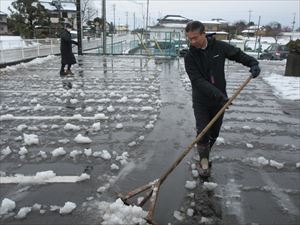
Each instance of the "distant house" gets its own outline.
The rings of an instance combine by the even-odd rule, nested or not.
[[[154,38],[158,40],[168,39],[170,35],[174,38],[182,40],[185,40],[185,28],[187,24],[191,19],[186,18],[179,15],[168,15],[159,20],[158,18],[158,23],[154,26],[150,26],[150,37]],[[204,25],[206,29],[206,33],[215,33],[215,35],[216,39],[220,40],[224,40],[228,39],[228,33],[224,31],[224,28],[228,26],[228,22],[222,19],[218,19],[218,21],[201,21]]]
[[[246,29],[241,32],[243,36],[250,37],[254,37],[256,33],[260,35],[265,35],[265,27],[263,26],[259,26],[259,27],[256,25],[252,25],[254,26],[250,26]]]
[[[7,21],[7,16],[9,16],[5,13],[0,11],[0,35],[7,34],[8,34]]]
[[[150,31],[150,38],[159,41],[167,41],[172,38],[172,39],[181,40],[185,40],[185,34],[184,30],[188,22],[191,21],[190,19],[183,17],[179,15],[166,15],[166,16],[160,19],[158,19],[158,23],[156,25],[152,26],[149,27]]]
[[[63,21],[61,22],[72,24],[75,28],[76,24],[76,0],[39,0],[39,2],[43,5],[50,15],[50,20],[52,24],[52,26],[58,26],[59,22],[59,18],[61,17]]]

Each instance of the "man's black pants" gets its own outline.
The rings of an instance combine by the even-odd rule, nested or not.
[[[207,105],[195,103],[193,105],[194,110],[194,114],[196,122],[197,135],[203,130],[212,119],[218,112],[221,108],[221,106]],[[202,145],[210,145],[210,147],[214,144],[219,134],[222,124],[224,113],[219,117],[219,118],[206,133],[200,140],[197,144]]]

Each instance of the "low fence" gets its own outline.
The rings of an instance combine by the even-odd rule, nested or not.
[[[179,51],[183,46],[184,41],[180,39],[180,35],[175,32],[149,32],[146,34],[130,34],[117,36],[108,36],[106,42],[106,54],[136,54],[152,56],[166,56],[175,57],[179,55]],[[39,57],[55,54],[60,54],[60,39],[51,39],[46,39],[4,40],[0,40],[0,66],[6,65],[12,63],[19,62]],[[90,52],[98,54],[103,54],[102,39],[98,38],[99,39],[83,39],[82,46],[84,54]],[[74,47],[73,52],[77,54],[77,47]],[[89,50],[94,49],[93,52]]]

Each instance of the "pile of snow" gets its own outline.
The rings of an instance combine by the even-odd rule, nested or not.
[[[100,209],[100,213],[103,219],[102,225],[120,225],[137,224],[144,225],[142,224],[147,224],[145,219],[143,219],[147,216],[147,212],[143,211],[144,210],[140,207],[134,206],[129,206],[125,205],[121,199],[117,199],[114,203],[102,202],[99,203],[98,208]]]
[[[15,217],[17,219],[24,219],[27,215],[28,214],[30,213],[32,209],[30,208],[32,207],[22,207],[19,211]]]
[[[5,157],[10,154],[11,154],[12,151],[11,150],[9,146],[5,147],[7,148],[1,150],[1,157]]]
[[[284,167],[284,163],[280,163],[274,160],[270,160],[266,159],[262,156],[261,156],[257,158],[252,157],[244,159],[243,162],[249,162],[255,166],[266,166],[268,165],[274,167],[278,169],[282,169]]]
[[[129,156],[128,152],[123,152],[121,156],[117,156],[116,159],[118,161],[122,164],[120,165],[124,165],[128,163],[128,160]]]
[[[185,188],[192,190],[192,189],[196,188],[197,185],[196,181],[186,181]]]
[[[97,122],[91,125],[93,126],[91,127],[92,131],[96,131],[95,132],[100,130],[101,129],[101,125],[100,122]]]
[[[0,209],[0,216],[8,213],[9,212],[14,210],[16,206],[15,202],[7,198],[4,198],[2,201]]]
[[[216,183],[212,182],[204,182],[203,186],[207,189],[210,190],[214,190],[218,185]]]
[[[263,78],[269,85],[273,87],[272,91],[273,89],[274,94],[280,98],[290,100],[300,100],[300,96],[299,92],[300,88],[300,77],[289,77],[273,73],[271,75],[267,76],[263,76]]]
[[[25,145],[28,145],[39,144],[39,140],[37,135],[33,134],[24,134],[26,133],[23,134],[24,140]]]
[[[88,144],[92,142],[92,140],[88,137],[86,137],[80,134],[78,134],[74,139],[75,142],[77,143]]]
[[[63,147],[59,147],[59,148],[54,149],[51,153],[53,157],[61,156],[66,154],[66,152]]]
[[[64,126],[64,130],[72,130],[76,131],[80,130],[80,126],[74,125],[70,123],[68,123]]]
[[[69,214],[70,213],[77,207],[75,203],[71,202],[66,202],[63,207],[62,206],[59,210],[59,213],[63,215],[65,214]]]

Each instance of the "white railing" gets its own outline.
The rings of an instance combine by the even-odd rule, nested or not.
[[[46,38],[48,39],[35,39],[13,40],[0,40],[0,64],[4,65],[8,63],[16,62],[28,59],[37,58],[35,57],[45,56],[53,54],[60,54],[60,39],[52,39]],[[84,39],[82,43],[83,51],[95,48],[99,48],[102,44],[101,39],[92,39],[88,40]],[[77,52],[77,48],[74,48],[74,52]]]

